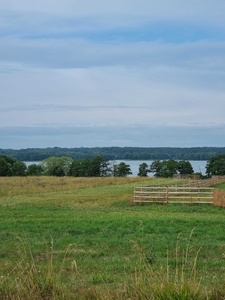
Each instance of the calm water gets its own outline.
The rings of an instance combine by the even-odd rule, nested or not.
[[[124,162],[129,165],[130,165],[132,173],[132,176],[137,176],[137,174],[139,170],[139,165],[143,163],[144,162],[148,164],[148,166],[152,164],[151,163],[155,160],[145,160],[147,161],[141,160],[117,160],[113,162],[116,164],[118,164],[123,161]],[[190,161],[191,164],[194,170],[194,172],[200,172],[204,175],[205,175],[206,167],[206,162],[208,161]],[[24,163],[28,166],[31,164],[38,164],[41,162],[26,162]],[[152,176],[154,175],[150,173],[147,175]]]

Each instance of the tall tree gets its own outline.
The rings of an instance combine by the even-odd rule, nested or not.
[[[91,160],[90,169],[90,176],[97,177],[104,177],[109,175],[110,173],[109,163],[106,159],[101,156],[96,156]]]
[[[129,175],[133,175],[132,174],[131,170],[130,165],[129,165],[124,162],[120,162],[119,164],[115,164],[113,167],[113,175],[116,177],[125,177]]]
[[[84,160],[73,160],[73,162],[71,164],[70,169],[68,175],[70,176],[79,177],[83,177],[87,176],[86,172],[86,168],[84,166]],[[89,163],[88,161],[88,165],[89,167]]]
[[[207,161],[206,168],[206,172],[207,176],[218,175],[225,175],[225,154],[223,154],[216,156],[212,157]]]
[[[192,166],[190,162],[188,161],[187,161],[181,160],[183,161],[179,161],[178,164],[178,170],[179,174],[190,175],[194,173],[193,167]]]
[[[27,169],[26,164],[20,161],[17,161],[13,163],[12,168],[12,175],[15,176],[24,176],[26,175],[26,171]]]
[[[139,176],[143,176],[144,177],[149,176],[147,175],[150,171],[147,163],[143,162],[145,163],[140,164],[139,167],[139,171],[137,175]]]
[[[39,176],[44,174],[44,170],[42,166],[39,164],[32,164],[28,166],[27,169],[27,173],[25,173],[29,176]]]
[[[162,171],[161,169],[162,175],[161,177],[167,178],[172,177],[173,177],[174,174],[177,174],[178,164],[178,162],[172,159],[168,159],[170,160],[166,160],[162,161],[162,167],[161,165]]]
[[[150,166],[150,172],[153,172],[155,177],[162,177],[166,178],[173,177],[174,174],[177,174],[178,164],[178,162],[172,159],[168,159],[170,160],[157,161],[159,160],[153,162]]]
[[[0,176],[25,176],[26,174],[26,168],[27,170],[26,164],[20,161],[18,161],[14,158],[8,156],[2,155],[4,156],[0,156]]]
[[[8,163],[7,162],[3,157],[0,157],[0,176],[11,176],[12,174],[12,168],[10,164]]]
[[[111,172],[108,161],[106,160],[101,156],[97,156],[92,159],[88,159],[74,160],[71,165],[70,167],[69,174],[70,176],[81,177],[102,177],[109,176]]]
[[[49,158],[44,160],[39,164],[43,167],[45,176],[46,175],[53,176],[66,176],[68,173],[73,160],[71,158],[67,157],[51,157]]]
[[[150,166],[149,172],[150,170],[150,172],[155,174],[153,175],[156,177],[162,177],[161,168],[162,163],[161,162],[160,160],[156,160],[155,161],[154,160]]]

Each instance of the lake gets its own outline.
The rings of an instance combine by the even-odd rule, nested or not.
[[[143,163],[144,162],[148,164],[149,167],[154,160],[117,160],[113,162],[116,164],[119,164],[120,162],[124,162],[130,166],[132,173],[131,177],[132,176],[137,176],[139,169],[139,165]],[[194,161],[190,160],[190,162],[193,168],[195,173],[197,172],[201,172],[204,176],[205,174],[207,161]],[[23,162],[28,166],[31,164],[38,164],[41,162]],[[153,174],[149,172],[149,176],[153,176]]]

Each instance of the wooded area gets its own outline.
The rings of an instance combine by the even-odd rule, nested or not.
[[[102,147],[86,148],[82,147],[78,148],[63,148],[55,147],[53,148],[30,148],[17,150],[11,149],[0,149],[0,154],[10,156],[17,159],[21,161],[41,161],[52,156],[56,157],[60,157],[64,156],[69,157],[73,159],[78,159],[93,158],[97,156],[103,156],[107,160],[124,160],[128,159],[131,160],[159,160],[171,159],[180,160],[207,160],[214,156],[225,153],[225,147],[192,147],[188,148],[170,147]]]

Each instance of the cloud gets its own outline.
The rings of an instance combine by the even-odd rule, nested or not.
[[[142,70],[136,68],[111,67],[107,68],[74,69],[62,70],[46,70],[34,72],[22,72],[23,76],[18,72],[7,74],[3,74],[0,83],[0,88],[3,101],[0,104],[1,126],[8,126],[12,125],[27,126],[56,123],[63,125],[68,124],[78,125],[103,124],[126,125],[130,124],[157,125],[163,124],[170,125],[183,125],[198,122],[206,125],[210,122],[223,123],[224,99],[224,87],[218,84],[218,75],[216,81],[211,74],[211,80],[207,87],[203,81],[209,81],[202,75],[190,73],[188,80],[186,73],[176,69]],[[222,74],[220,81],[224,78]]]
[[[14,127],[0,128],[1,142],[0,148],[5,148],[20,149],[27,145],[32,148],[39,147],[65,147],[69,148],[76,147],[119,146],[123,147],[127,146],[148,147],[191,147],[212,146],[220,147],[225,146],[221,138],[225,133],[225,126],[206,127],[198,125],[186,127],[178,126],[106,126],[80,126],[76,127],[68,126],[56,126],[29,127]]]
[[[61,15],[85,16],[96,15],[117,15],[124,14],[128,16],[144,16],[146,15],[150,17],[161,18],[168,18],[172,19],[177,18],[183,19],[185,18],[200,19],[210,17],[213,19],[218,19],[223,18],[223,12],[225,8],[224,0],[219,0],[215,3],[209,0],[198,0],[200,1],[188,0],[181,1],[175,0],[167,1],[163,0],[159,1],[153,0],[154,1],[143,0],[139,1],[135,0],[123,0],[122,2],[118,0],[111,2],[107,2],[103,0],[97,0],[92,2],[85,0],[79,2],[71,0],[50,0],[46,1],[42,0],[33,0],[32,2],[25,0],[16,1],[8,0],[7,2],[1,3],[1,9],[4,11],[13,11],[31,13],[31,12],[52,14]]]
[[[27,66],[39,68],[60,68],[64,69],[73,68],[84,68],[113,66],[136,67],[144,69],[158,67],[174,67],[182,69],[186,69],[200,71],[224,71],[225,67],[225,42],[210,42],[204,41],[192,43],[186,43],[178,45],[161,43],[162,42],[147,42],[137,43],[133,42],[123,43],[103,43],[80,40],[53,40],[51,39],[31,40],[3,39],[0,48],[0,56],[3,63],[4,71],[6,67],[6,62]]]
[[[82,146],[95,144],[132,145],[145,145],[146,141],[151,141],[157,145],[199,144],[203,145],[222,144],[220,134],[224,134],[225,56],[225,23],[223,13],[225,6],[225,1],[217,1],[216,5],[210,1],[139,1],[129,0],[108,2],[99,0],[90,3],[85,0],[80,3],[70,0],[29,1],[23,0],[17,2],[9,0],[1,5],[0,16],[0,131],[4,139],[0,144],[19,146],[39,143],[43,145],[56,146],[62,144],[61,139],[69,146],[74,142]]]

